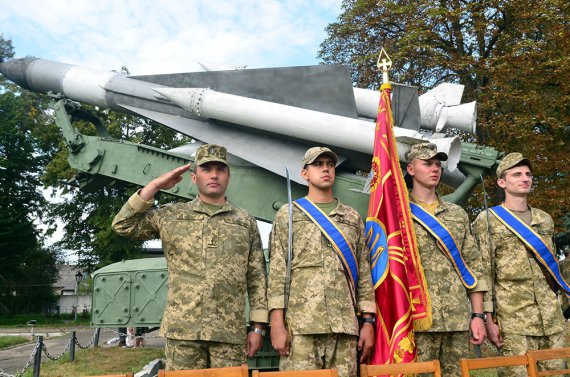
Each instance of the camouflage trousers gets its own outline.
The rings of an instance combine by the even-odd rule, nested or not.
[[[429,361],[437,359],[441,362],[442,376],[451,377],[461,377],[460,358],[469,358],[469,334],[466,330],[461,332],[416,332],[415,334],[418,357],[418,361]],[[422,374],[419,376],[427,376],[430,374]]]
[[[217,368],[231,366],[239,366],[245,362],[246,358],[246,348],[245,344],[233,344],[207,341],[193,340],[180,340],[167,338],[165,346],[166,370],[194,369]]]
[[[314,335],[293,335],[291,339],[289,356],[280,358],[280,370],[305,370],[337,368],[339,377],[356,377],[357,373],[357,337],[352,335],[344,334],[318,334]]]
[[[511,334],[503,334],[503,345],[499,350],[500,356],[507,356],[522,355],[526,353],[530,350],[546,349],[555,348],[560,348],[564,346],[564,333],[560,332],[549,336],[530,336]],[[500,368],[498,371],[498,377],[512,377],[527,376],[527,371],[525,366],[518,367]],[[539,370],[553,370],[565,368],[565,360],[549,360],[551,361],[539,362]]]

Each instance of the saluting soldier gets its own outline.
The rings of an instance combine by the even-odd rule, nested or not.
[[[337,156],[331,149],[323,147],[315,147],[307,150],[302,162],[301,176],[308,181],[308,196],[294,201],[292,211],[292,232],[293,238],[290,282],[287,282],[288,228],[288,205],[283,206],[278,212],[273,224],[270,246],[270,264],[268,298],[271,322],[271,338],[273,346],[280,354],[280,370],[318,369],[336,367],[341,377],[355,377],[357,373],[357,348],[362,351],[361,361],[369,356],[374,343],[375,302],[364,232],[364,225],[358,212],[340,202],[333,194]],[[290,294],[288,301],[284,294],[286,284],[290,284]],[[361,316],[360,325],[357,314]]]
[[[166,337],[165,352],[168,370],[234,366],[242,364],[246,356],[251,357],[262,347],[266,324],[268,320],[266,289],[266,266],[257,224],[254,218],[244,210],[232,205],[225,196],[230,177],[230,168],[227,161],[228,156],[226,147],[207,143],[196,150],[195,167],[191,174],[192,181],[198,188],[199,194],[192,202],[172,204],[153,209],[154,195],[161,189],[170,189],[182,180],[182,175],[191,168],[187,165],[173,170],[158,177],[132,196],[113,220],[113,229],[119,234],[142,240],[154,239],[160,237],[167,262],[169,277],[167,303],[162,320],[160,334]],[[249,298],[252,331],[246,335],[245,302],[246,291]]]
[[[432,325],[429,329],[415,332],[418,357],[420,361],[439,359],[442,366],[442,374],[446,376],[460,376],[460,358],[469,358],[469,329],[472,334],[471,343],[478,345],[482,344],[486,337],[483,308],[483,294],[487,289],[487,278],[486,265],[476,245],[476,241],[471,232],[470,223],[466,213],[460,206],[443,201],[436,191],[442,176],[442,161],[447,161],[448,157],[444,152],[438,152],[435,143],[420,143],[412,146],[407,154],[407,173],[410,177],[413,185],[410,196],[410,203],[421,263],[425,274],[432,311]],[[469,307],[467,297],[471,304],[471,314]]]
[[[519,153],[510,153],[501,162],[496,170],[498,186],[504,190],[505,198],[502,204],[480,214],[474,222],[474,232],[483,251],[487,254],[493,268],[490,276],[492,288],[485,298],[485,310],[492,319],[487,321],[487,330],[490,341],[498,348],[501,355],[507,356],[524,354],[529,350],[563,347],[564,320],[556,292],[559,288],[568,291],[568,286],[560,274],[558,262],[553,250],[554,223],[550,215],[539,209],[530,207],[527,202],[527,196],[531,193],[533,179],[531,162]],[[527,376],[526,368],[521,367],[499,369],[499,376]],[[541,365],[549,369],[561,369],[563,361],[555,360]]]

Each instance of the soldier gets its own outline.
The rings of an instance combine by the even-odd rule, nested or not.
[[[368,357],[374,344],[375,302],[364,232],[364,226],[360,216],[355,210],[341,203],[333,194],[337,156],[332,150],[322,147],[309,148],[303,159],[301,174],[308,183],[308,196],[294,201],[292,220],[293,243],[290,281],[287,276],[288,232],[288,205],[283,206],[278,212],[274,221],[270,245],[270,264],[268,298],[271,322],[271,343],[280,355],[280,370],[303,369],[316,369],[336,367],[341,377],[355,377],[357,373],[357,348],[362,351],[361,361]],[[288,300],[284,293],[286,283],[291,288]],[[360,313],[360,326],[356,312]]]
[[[439,359],[442,366],[442,374],[446,376],[460,376],[460,359],[469,357],[469,329],[472,334],[470,341],[476,345],[482,344],[486,337],[483,308],[483,292],[487,290],[486,271],[484,262],[471,232],[469,219],[465,211],[457,205],[443,201],[436,191],[442,175],[442,161],[446,161],[448,157],[444,152],[438,152],[435,144],[421,143],[412,146],[406,156],[408,164],[407,171],[413,185],[410,197],[410,202],[421,262],[425,274],[432,311],[432,325],[429,329],[415,332],[419,361]],[[471,314],[470,314],[467,297],[471,303]]]
[[[166,339],[165,352],[168,370],[209,368],[241,365],[245,360],[245,355],[252,357],[262,346],[268,317],[266,291],[266,267],[256,220],[244,210],[234,206],[224,197],[230,176],[226,147],[207,143],[196,150],[195,167],[191,174],[192,182],[198,187],[199,195],[191,202],[168,205],[152,210],[154,196],[160,189],[170,189],[182,180],[182,175],[191,168],[187,165],[173,170],[158,177],[132,196],[113,220],[113,229],[119,234],[143,240],[161,238],[169,273],[169,289],[160,332]],[[247,291],[249,299],[252,331],[245,335],[245,295]]]
[[[552,218],[544,211],[528,206],[527,197],[532,188],[532,169],[530,161],[518,153],[510,153],[503,159],[496,170],[498,186],[504,190],[505,199],[503,204],[489,209],[488,213],[480,213],[474,223],[474,232],[483,251],[488,254],[493,270],[490,276],[492,288],[485,298],[485,310],[488,314],[487,329],[490,341],[499,349],[500,354],[505,356],[526,354],[527,350],[563,347],[564,320],[557,296],[550,286],[568,288],[560,274],[559,266],[553,251],[553,238],[554,226]],[[499,376],[526,376],[527,372],[523,366],[499,370]],[[560,369],[562,361],[552,361],[545,364],[546,368]],[[547,262],[546,264],[539,263],[537,259]]]

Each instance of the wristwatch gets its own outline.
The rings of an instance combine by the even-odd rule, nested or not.
[[[265,336],[266,334],[266,330],[260,328],[254,327],[252,327],[251,332],[253,332],[262,335],[260,336]]]
[[[362,317],[361,319],[361,323],[369,323],[373,325],[377,324],[376,323],[376,318],[374,317]]]
[[[476,318],[481,318],[484,322],[485,324],[487,321],[487,314],[485,313],[472,313],[471,315],[471,319]]]

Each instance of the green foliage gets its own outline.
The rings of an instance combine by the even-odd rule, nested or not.
[[[50,148],[44,149],[45,131],[37,133],[37,127],[45,122],[42,110],[45,106],[37,97],[31,94],[8,90],[4,86],[0,86],[0,267],[0,312],[12,314],[19,312],[35,312],[45,310],[56,300],[51,287],[58,277],[55,265],[57,255],[43,246],[42,235],[34,222],[42,219],[48,205],[41,192],[41,184],[39,178],[42,168],[50,157]],[[3,52],[11,44],[0,37],[0,45]]]
[[[14,57],[14,51],[11,40],[9,39],[5,39],[3,34],[0,34],[0,62],[5,61]]]
[[[70,314],[62,314],[59,316],[48,316],[38,312],[25,314],[5,315],[0,315],[0,327],[6,327],[21,328],[28,327],[27,322],[31,320],[36,320],[35,328],[42,327],[59,327],[65,325],[66,320],[72,320],[73,316]],[[85,323],[89,325],[88,319]]]
[[[375,67],[381,46],[385,48],[394,62],[390,75],[393,81],[419,86],[422,92],[442,82],[453,82],[465,85],[463,102],[476,100],[478,104],[478,128],[475,142],[488,145],[506,153],[520,151],[534,162],[535,190],[530,203],[551,213],[559,226],[568,227],[568,223],[561,223],[562,216],[570,214],[570,110],[568,99],[570,95],[570,42],[569,27],[570,2],[561,0],[548,0],[537,2],[529,0],[493,0],[489,1],[461,0],[438,2],[424,0],[412,2],[389,0],[344,0],[342,13],[336,22],[326,28],[328,36],[322,44],[319,56],[326,63],[342,63],[350,67],[354,83],[359,87],[378,88],[381,78]],[[476,204],[472,199],[470,208],[481,208],[480,195]],[[489,180],[488,191],[493,192],[494,184]]]

